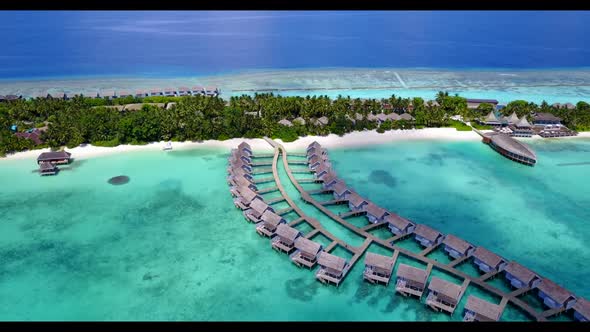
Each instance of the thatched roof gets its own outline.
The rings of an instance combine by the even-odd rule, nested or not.
[[[329,119],[325,116],[323,116],[318,119],[317,118],[317,123],[321,124],[322,125],[327,125],[329,123]]]
[[[318,263],[320,265],[327,268],[337,271],[342,272],[344,269],[346,265],[346,260],[338,256],[333,255],[322,251],[319,256]]]
[[[532,127],[530,123],[528,121],[526,117],[527,116],[523,116],[515,125],[520,128],[528,128]]]
[[[510,124],[514,124],[518,122],[520,120],[514,111],[510,116],[506,118],[507,122]]]
[[[443,235],[439,232],[430,227],[423,224],[418,224],[413,233],[432,242],[435,242],[439,236]]]
[[[535,160],[537,159],[534,151],[524,143],[508,135],[503,133],[494,132],[492,133],[486,133],[485,136],[490,138],[493,143],[503,149],[515,154]]]
[[[367,252],[365,256],[365,265],[372,266],[391,272],[393,269],[395,261],[394,261],[393,257],[376,254],[371,252]]]
[[[267,210],[262,214],[261,219],[264,223],[270,225],[274,227],[278,226],[282,221],[283,219],[282,217],[269,210]]]
[[[43,171],[53,170],[57,167],[55,165],[50,162],[42,162],[40,165],[40,170]]]
[[[477,297],[470,295],[467,300],[465,307],[465,309],[473,312],[494,321],[498,321],[500,317],[501,313],[501,308],[499,305],[489,302]]]
[[[250,208],[260,213],[261,214],[265,212],[269,207],[265,202],[260,199],[256,198],[250,204]]]
[[[469,249],[473,247],[473,245],[468,242],[453,235],[449,234],[448,234],[443,241],[443,245],[444,244],[459,252],[459,253],[466,254],[466,253]]]
[[[44,152],[39,155],[37,159],[39,161],[51,161],[56,160],[69,159],[71,155],[71,153],[64,151],[54,151],[52,152]]]
[[[325,171],[328,172],[332,170],[331,167],[332,166],[328,163],[324,162],[322,164],[321,162],[319,166],[315,168],[315,173],[317,174],[321,173]]]
[[[331,171],[329,172],[323,176],[322,175],[322,179],[324,183],[328,183],[332,182],[336,180],[337,181],[338,179],[336,175],[333,171]]]
[[[368,203],[367,201],[356,193],[354,192],[352,192],[349,196],[348,198],[349,202],[355,206],[360,206],[363,202],[367,202]]]
[[[359,113],[355,113],[355,116],[354,116],[357,121],[359,121],[363,119],[363,115]]]
[[[239,192],[242,199],[244,201],[250,204],[254,199],[259,198],[259,195],[258,194],[247,187],[242,187],[245,189],[240,189]]]
[[[338,195],[343,195],[347,190],[350,194],[351,190],[349,189],[348,189],[346,184],[341,180],[339,180],[332,188],[335,194],[336,193]]]
[[[295,244],[295,248],[306,254],[313,256],[318,254],[322,247],[320,244],[308,239],[304,237],[298,237],[295,241],[294,246]]]
[[[287,225],[282,223],[283,224],[279,224],[275,232],[275,234],[284,239],[290,241],[295,241],[295,239],[301,234],[298,230]]]
[[[535,113],[534,120],[537,121],[561,121],[562,119],[550,113],[537,113],[536,115]]]
[[[401,230],[404,230],[409,225],[413,225],[413,223],[406,219],[394,213],[389,212],[389,215],[388,215],[383,219],[387,222],[397,228]]]
[[[400,114],[399,116],[397,113],[393,112],[387,115],[387,119],[391,120],[392,121],[397,121],[401,120]]]
[[[505,269],[503,270],[512,275],[521,281],[528,284],[529,283],[535,278],[538,277],[534,272],[528,269],[514,261],[510,261],[504,268]]]
[[[281,119],[283,120],[278,121],[278,124],[289,127],[292,127],[293,126],[292,122],[286,119]]]
[[[376,118],[380,121],[385,121],[389,118],[388,117],[387,115],[383,113],[380,113],[376,115]]]
[[[307,148],[308,150],[312,148],[321,148],[321,145],[316,141],[312,142],[311,144],[309,144]]]
[[[504,261],[504,259],[490,251],[481,246],[476,248],[472,255],[474,258],[478,259],[487,265],[493,267],[495,267],[503,261]]]
[[[369,113],[367,117],[367,120],[371,121],[374,122],[372,121],[377,121],[378,118],[374,115],[371,113]]]
[[[461,290],[461,286],[458,285],[445,280],[435,276],[433,276],[430,281],[429,286],[428,284],[428,289],[436,292],[452,299],[458,300]]]
[[[367,205],[366,205],[365,209],[367,212],[369,214],[378,218],[379,219],[387,214],[387,211],[371,202]]]
[[[485,118],[484,122],[500,122],[498,118],[496,116],[494,112],[495,111],[491,111]]]
[[[576,302],[572,308],[583,316],[587,318],[590,318],[590,301],[587,300],[583,298],[578,298]]]
[[[408,113],[404,113],[400,115],[400,119],[402,120],[411,121],[415,120],[413,116]]]
[[[546,294],[558,303],[565,303],[569,298],[573,298],[573,294],[568,291],[550,280],[545,278],[543,278],[541,282],[536,286],[539,290]]]
[[[417,283],[426,284],[427,275],[426,270],[414,267],[406,264],[400,263],[397,269],[397,276]]]

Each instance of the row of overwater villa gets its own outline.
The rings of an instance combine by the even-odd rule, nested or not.
[[[460,264],[471,262],[480,272],[479,281],[484,281],[502,274],[513,289],[510,293],[505,294],[499,305],[474,296],[468,296],[462,319],[469,321],[498,321],[508,301],[529,292],[534,291],[548,309],[535,317],[542,318],[572,310],[576,320],[587,321],[590,317],[590,306],[587,300],[579,298],[560,286],[515,262],[506,259],[482,247],[478,247],[451,234],[445,235],[423,224],[418,224],[379,207],[349,188],[346,183],[337,177],[330,164],[327,152],[319,143],[314,142],[307,149],[305,154],[307,167],[314,175],[314,181],[322,184],[322,188],[308,193],[331,193],[334,199],[321,205],[347,204],[351,212],[338,214],[342,219],[354,216],[364,215],[369,223],[363,230],[386,225],[393,235],[387,241],[391,245],[404,238],[411,237],[424,248],[419,254],[403,252],[407,256],[425,262],[432,261],[425,256],[439,247],[443,247],[445,252],[452,260],[447,266],[450,272]],[[284,219],[281,211],[275,211],[271,205],[275,202],[265,202],[252,175],[257,172],[254,167],[270,165],[252,162],[255,157],[249,145],[243,142],[231,153],[228,179],[236,207],[242,209],[245,219],[256,224],[256,231],[261,235],[271,238],[271,247],[279,251],[288,253],[293,263],[310,268],[320,265],[315,277],[322,282],[339,285],[354,263],[332,254],[319,243],[312,241]],[[396,273],[395,290],[403,296],[414,296],[420,299],[428,291],[425,304],[433,309],[453,314],[469,283],[468,277],[461,286],[432,275],[428,282],[434,264],[429,262],[426,269],[399,263]],[[363,278],[372,283],[388,284],[392,276],[399,249],[392,257],[366,252]]]

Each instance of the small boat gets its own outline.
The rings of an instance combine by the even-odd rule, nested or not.
[[[164,145],[163,150],[165,151],[172,150],[172,143],[170,142],[168,142]]]

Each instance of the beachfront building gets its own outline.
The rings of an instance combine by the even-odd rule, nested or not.
[[[452,315],[457,305],[461,295],[461,286],[437,277],[433,276],[428,286],[429,291],[430,291],[426,300],[426,304],[433,309],[437,311],[444,311]]]
[[[162,96],[163,94],[161,90],[157,89],[153,89],[149,91],[149,96]]]
[[[467,105],[468,109],[476,109],[478,108],[480,104],[489,104],[493,106],[495,110],[499,102],[497,100],[493,99],[475,99],[467,98]]]
[[[191,94],[191,92],[190,88],[186,87],[179,87],[178,90],[178,96],[187,96]]]
[[[119,98],[123,98],[132,97],[132,94],[129,92],[125,90],[121,90],[123,91],[119,91],[117,94]]]
[[[177,94],[176,90],[173,88],[165,88],[163,92],[163,95],[169,97],[175,97]]]
[[[428,276],[426,270],[408,265],[400,263],[397,269],[397,276],[395,291],[406,297],[412,295],[421,298],[425,289]]]
[[[429,247],[434,246],[439,244],[443,241],[444,235],[430,227],[423,224],[418,224],[415,228],[413,233],[416,241],[420,243],[424,247]]]
[[[386,119],[392,121],[398,121],[404,119],[401,116],[394,112],[387,114]],[[405,112],[404,114],[406,114]]]
[[[251,155],[244,151],[236,150],[232,150],[231,154],[230,161],[236,161],[241,160],[245,163],[248,164],[252,164]]]
[[[388,215],[384,217],[384,221],[388,222],[388,227],[391,232],[396,236],[405,235],[411,234],[415,228],[415,224],[404,218],[398,215],[393,213],[389,213]]]
[[[308,157],[311,157],[316,150],[322,148],[320,144],[316,141],[314,141],[307,147],[306,152]]]
[[[393,257],[386,256],[377,254],[371,252],[367,252],[365,256],[365,269],[363,273],[363,279],[368,281],[372,283],[382,283],[388,285],[389,281],[391,277],[395,262]]]
[[[532,166],[536,163],[537,157],[533,150],[524,143],[519,141],[504,133],[493,132],[483,134],[483,142],[488,145],[494,150],[509,159],[526,165]]]
[[[573,308],[574,312],[574,319],[578,321],[585,322],[589,322],[590,320],[590,301],[587,300],[583,298],[577,298],[576,302],[572,308]]]
[[[530,270],[521,265],[514,261],[511,261],[504,267],[505,277],[510,284],[515,288],[519,289],[524,287],[535,288],[541,281],[540,277]]]
[[[464,308],[464,316],[463,321],[471,322],[476,321],[480,322],[493,321],[499,321],[502,311],[500,305],[495,304],[472,295],[471,294],[468,298]]]
[[[505,119],[508,125],[514,125],[518,122],[520,121],[518,117],[514,111],[510,116],[506,117]]]
[[[478,267],[481,272],[488,273],[494,271],[502,271],[506,264],[506,262],[503,258],[480,246],[475,249],[472,254],[474,264]]]
[[[561,125],[561,121],[562,119],[550,113],[535,113],[533,117],[533,124],[536,126],[557,125]]]
[[[248,164],[244,162],[244,161],[240,159],[241,160],[234,160],[230,161],[230,165],[228,169],[228,171],[232,169],[235,170],[240,169],[240,168],[249,173],[253,172],[252,171],[252,167]]]
[[[246,210],[250,208],[250,204],[255,200],[257,199],[263,201],[263,200],[262,196],[261,196],[254,191],[247,187],[243,186],[238,190],[239,194],[234,200],[234,203],[236,207],[241,209],[242,210]]]
[[[317,119],[313,119],[312,122],[315,126],[323,127],[329,124],[329,119],[325,116],[323,116]]]
[[[366,212],[366,216],[369,222],[375,224],[383,221],[384,217],[388,215],[389,213],[384,209],[378,206],[371,202],[364,207],[364,208]]]
[[[318,257],[322,249],[322,245],[304,237],[299,237],[295,239],[294,244],[296,251],[291,255],[291,259],[293,263],[300,267],[304,266],[310,269],[314,267],[317,262]]]
[[[351,190],[347,188],[347,185],[341,180],[332,186],[332,191],[334,199],[341,200],[345,200],[352,192]]]
[[[272,238],[271,243],[272,248],[278,251],[283,252],[290,253],[294,249],[294,245],[295,241],[301,234],[298,230],[285,224],[279,224],[275,231],[275,236]]]
[[[219,89],[217,87],[213,86],[209,86],[204,89],[204,94],[207,96],[218,96],[220,93]]]
[[[368,204],[368,202],[356,193],[352,192],[348,197],[348,204],[351,211],[356,211],[354,212],[363,211],[364,207]]]
[[[238,151],[241,152],[242,152],[247,155],[252,156],[253,154],[252,150],[249,144],[245,142],[243,142],[238,145]]]
[[[538,295],[539,297],[547,307],[551,309],[560,308],[570,309],[575,303],[576,299],[573,294],[568,291],[562,287],[558,285],[549,279],[543,278],[540,283],[538,283],[536,287],[538,291]]]
[[[325,156],[314,154],[308,160],[308,166],[311,170],[315,170],[321,164],[327,161],[327,157]]]
[[[448,233],[443,241],[444,246],[444,250],[446,251],[448,255],[455,259],[459,259],[460,258],[471,255],[475,248],[472,244],[462,239]]]
[[[104,90],[106,91],[101,91],[100,96],[105,99],[115,99],[116,97],[115,91],[113,90]]]
[[[256,223],[260,222],[263,214],[267,211],[274,212],[274,209],[267,204],[261,199],[254,199],[250,204],[248,209],[243,212],[246,220],[251,222]]]
[[[321,180],[323,181],[322,184],[323,189],[332,189],[335,184],[339,182],[339,180],[334,172],[329,172],[329,173],[323,176]]]
[[[147,92],[144,90],[136,90],[135,95],[136,98],[143,98],[147,96]]]
[[[330,172],[333,172],[331,168],[331,166],[329,162],[324,162],[314,169],[314,170],[311,171],[314,172],[314,178],[319,179]]]
[[[399,116],[399,120],[403,120],[408,122],[412,122],[416,120],[415,119],[411,114],[407,113],[404,113]]]
[[[338,286],[344,276],[345,271],[348,267],[346,260],[338,256],[330,254],[326,252],[322,251],[319,255],[318,262],[320,268],[316,274],[316,278],[323,283],[332,283]]]
[[[269,210],[268,210],[263,213],[261,220],[262,222],[258,224],[256,228],[256,232],[261,235],[268,237],[272,237],[274,235],[277,228],[280,224],[285,224],[286,220],[279,215]]]
[[[45,152],[40,154],[37,159],[38,164],[41,164],[43,162],[49,162],[55,164],[69,164],[71,161],[71,153],[64,151],[55,151],[53,152]]]
[[[191,94],[194,96],[201,95],[205,95],[205,89],[201,86],[195,86],[191,88]]]
[[[54,164],[50,162],[44,161],[46,162],[41,162],[39,166],[39,171],[41,176],[54,175],[56,175],[59,171],[58,167]]]
[[[534,132],[531,125],[526,118],[526,116],[524,116],[513,125],[509,126],[512,131],[511,136],[516,137],[530,137],[532,136]]]

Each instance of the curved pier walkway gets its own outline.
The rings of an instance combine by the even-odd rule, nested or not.
[[[333,247],[337,244],[351,251],[354,255],[350,262],[350,267],[347,272],[350,270],[366,250],[372,242],[395,252],[392,256],[396,257],[402,255],[421,262],[428,266],[430,270],[433,267],[451,274],[464,280],[461,289],[461,298],[469,284],[473,284],[481,288],[502,298],[501,303],[502,311],[509,302],[521,309],[531,317],[538,321],[547,321],[546,316],[544,312],[538,312],[528,304],[517,297],[519,294],[517,292],[507,293],[496,288],[485,282],[489,278],[484,275],[483,277],[474,277],[463,272],[454,267],[460,262],[453,261],[448,264],[444,264],[435,260],[426,257],[427,252],[416,253],[396,245],[389,243],[392,239],[384,240],[376,237],[367,231],[370,227],[359,228],[347,222],[340,216],[327,209],[322,203],[314,199],[300,184],[291,171],[287,158],[287,152],[283,146],[268,138],[264,138],[275,149],[272,167],[276,184],[282,195],[293,209],[298,213],[301,218],[297,222],[308,221],[314,228],[328,237],[334,242],[328,247]],[[304,201],[314,206],[324,214],[336,222],[360,236],[366,238],[361,247],[353,247],[326,231],[319,221],[313,218],[306,217],[303,212],[288,195],[281,183],[279,177],[277,167],[278,157],[281,153],[283,163],[286,171],[292,183],[296,187]],[[399,239],[394,237],[393,240]]]

